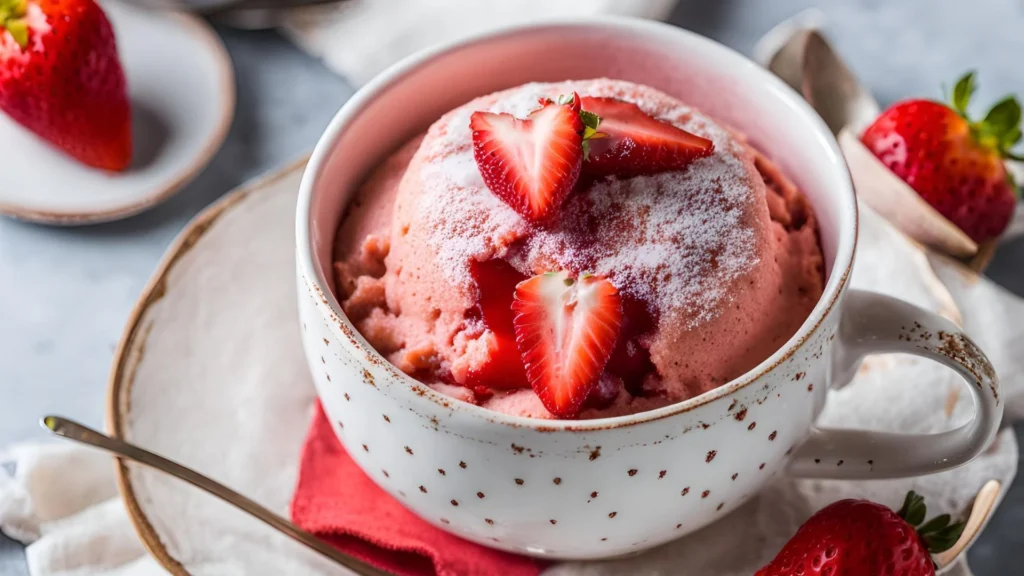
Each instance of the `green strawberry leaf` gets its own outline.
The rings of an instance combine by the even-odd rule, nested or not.
[[[960,522],[946,526],[937,532],[921,536],[929,552],[934,554],[942,552],[952,547],[959,539],[965,527],[965,523]]]
[[[28,27],[25,21],[21,19],[9,19],[0,28],[0,32],[5,27],[17,44],[22,48],[25,48],[28,44]]]
[[[942,514],[928,521],[918,528],[918,533],[923,536],[940,531],[948,527],[951,519],[950,514]]]
[[[1012,96],[1008,96],[992,107],[985,117],[983,121],[985,131],[998,138],[1001,142],[1006,135],[1019,128],[1022,113],[1020,103]]]
[[[974,82],[974,72],[970,71],[960,78],[954,87],[952,101],[954,109],[966,118],[968,105],[971,98],[976,89]]]
[[[596,131],[601,121],[601,117],[595,113],[580,109],[579,116],[584,126],[582,137],[582,148],[584,161],[589,160],[590,148],[590,140],[603,138],[607,137],[607,134]]]
[[[909,491],[906,497],[902,507],[897,513],[901,517],[910,525],[916,527],[925,519],[927,511],[924,502],[924,498],[913,491]]]
[[[600,123],[601,119],[597,114],[584,110],[580,110],[579,114],[582,122],[587,127],[595,131]]]

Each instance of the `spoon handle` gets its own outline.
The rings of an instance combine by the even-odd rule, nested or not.
[[[46,416],[40,421],[44,427],[58,436],[96,447],[171,475],[231,504],[298,542],[360,575],[367,576],[389,576],[389,573],[376,568],[333,548],[297,526],[245,496],[189,468],[132,444],[103,434],[74,421],[58,416]]]

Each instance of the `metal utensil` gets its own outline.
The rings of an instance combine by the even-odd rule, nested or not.
[[[294,524],[243,495],[189,468],[127,442],[103,434],[74,421],[57,416],[50,415],[41,419],[41,425],[58,436],[96,447],[121,457],[150,467],[180,479],[236,507],[307,547],[358,574],[366,576],[389,576],[389,573],[376,568],[362,561],[347,555],[323,542]]]

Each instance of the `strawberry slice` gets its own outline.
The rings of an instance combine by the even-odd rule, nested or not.
[[[527,278],[505,261],[496,259],[484,262],[473,261],[470,265],[470,272],[477,286],[480,295],[477,305],[484,324],[492,334],[487,361],[468,372],[465,385],[476,391],[478,400],[482,400],[479,390],[526,388],[530,387],[517,346],[514,330],[512,306],[516,285]]]
[[[474,156],[484,181],[491,192],[529,221],[540,222],[553,215],[573,188],[579,176],[583,158],[582,134],[584,126],[574,105],[549,102],[523,120],[508,114],[498,114],[478,111],[472,114],[470,124],[474,145]]]
[[[588,140],[589,156],[583,167],[584,172],[593,176],[634,176],[682,169],[695,160],[712,154],[714,147],[711,140],[692,134],[669,123],[658,120],[645,113],[635,104],[612,98],[594,97],[583,97],[581,103],[583,110],[600,116],[599,132],[606,136]]]
[[[517,285],[513,304],[515,335],[531,386],[546,408],[558,418],[572,418],[577,414],[598,380],[614,348],[622,320],[622,306],[618,291],[608,280],[587,275],[575,282],[565,271],[535,276]]]

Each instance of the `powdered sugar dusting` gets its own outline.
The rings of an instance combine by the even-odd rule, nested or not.
[[[577,273],[592,272],[608,276],[623,293],[648,303],[656,314],[680,317],[691,326],[711,319],[728,296],[730,285],[756,266],[766,231],[762,229],[755,212],[764,195],[748,150],[729,133],[714,122],[656,90],[626,82],[603,79],[552,84],[533,83],[476,100],[445,115],[430,130],[420,153],[425,155],[420,174],[422,189],[416,216],[427,228],[427,240],[437,255],[444,276],[459,287],[472,287],[468,263],[500,256],[525,273],[538,273],[558,266]],[[575,92],[586,95],[615,97],[636,103],[644,112],[715,141],[715,153],[690,165],[686,170],[625,179],[607,178],[569,197],[555,221],[540,227],[528,223],[486,189],[473,157],[469,117],[476,110],[510,113],[521,118],[538,107],[538,99]]]

